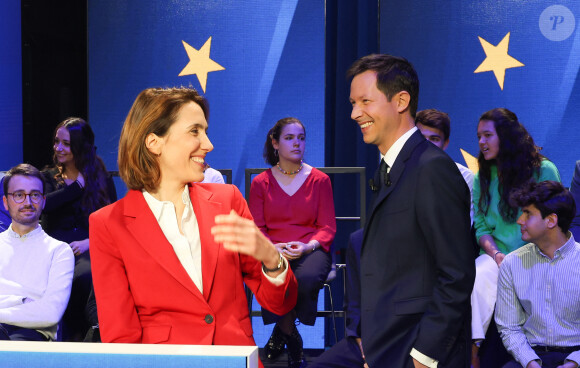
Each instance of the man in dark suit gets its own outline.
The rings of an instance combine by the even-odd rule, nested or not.
[[[336,367],[363,368],[365,363],[364,356],[361,344],[360,321],[360,254],[363,237],[363,229],[359,229],[351,234],[346,251],[346,280],[345,285],[346,325],[345,338],[340,341],[331,348],[327,350],[308,366],[310,368],[327,368]]]
[[[364,141],[379,148],[382,158],[378,178],[378,188],[365,228],[360,262],[361,308],[360,326],[362,346],[369,366],[399,368],[422,367],[457,368],[470,366],[470,298],[475,274],[470,234],[470,199],[469,190],[455,163],[440,149],[426,140],[415,126],[414,121],[418,103],[419,81],[413,66],[406,59],[385,55],[368,55],[356,61],[348,71],[352,78],[350,100],[352,107],[351,117],[360,126]]]

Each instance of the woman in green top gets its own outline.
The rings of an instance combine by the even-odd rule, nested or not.
[[[519,227],[516,223],[520,210],[509,205],[509,196],[511,191],[530,181],[555,180],[561,182],[556,166],[539,153],[540,148],[536,146],[532,138],[514,113],[504,108],[496,108],[485,113],[480,117],[477,133],[480,150],[478,158],[479,171],[475,176],[473,188],[474,222],[476,237],[481,249],[481,254],[476,260],[476,277],[471,299],[472,305],[472,337],[474,344],[472,355],[472,366],[479,367],[477,356],[479,343],[483,340],[492,317],[496,299],[498,270],[506,254],[524,245]]]

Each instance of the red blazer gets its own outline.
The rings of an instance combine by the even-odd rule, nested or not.
[[[225,250],[221,244],[215,243],[210,232],[216,215],[229,213],[232,209],[245,218],[252,219],[247,205],[238,189],[234,185],[214,184],[192,184],[189,189],[194,211],[197,217],[202,247],[203,296],[195,285],[179,261],[171,245],[166,239],[153,214],[140,191],[131,190],[124,198],[90,215],[90,246],[92,270],[102,342],[135,343],[152,343],[218,345],[255,345],[244,287],[244,283],[249,286],[262,306],[280,315],[288,313],[295,305],[297,294],[297,285],[295,277],[290,269],[283,285],[276,287],[266,279],[261,270],[261,263],[250,257]]]

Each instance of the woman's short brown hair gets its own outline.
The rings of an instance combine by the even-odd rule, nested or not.
[[[141,92],[137,97],[127,116],[122,129],[119,143],[118,164],[120,176],[129,189],[153,191],[159,186],[161,172],[155,155],[146,148],[146,138],[151,132],[160,137],[166,136],[170,126],[174,123],[181,108],[189,102],[194,102],[202,108],[206,121],[209,117],[209,107],[206,99],[198,94],[195,89],[183,87],[179,88],[149,88]]]

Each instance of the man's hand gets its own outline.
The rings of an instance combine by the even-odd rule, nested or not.
[[[537,361],[533,360],[531,361],[530,361],[526,367],[527,368],[541,368],[540,364]]]
[[[424,365],[413,358],[413,363],[415,368],[429,368],[425,365]]]

